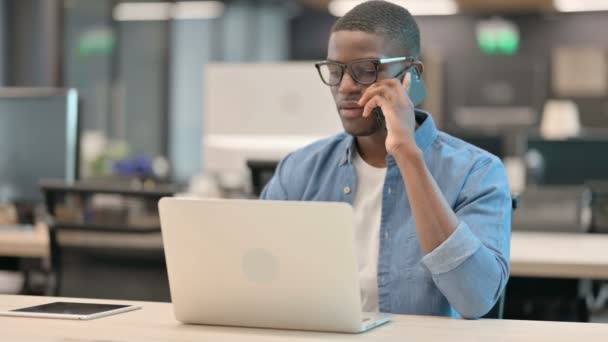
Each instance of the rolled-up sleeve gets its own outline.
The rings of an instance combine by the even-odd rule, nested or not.
[[[470,172],[460,194],[454,210],[460,222],[450,237],[434,250],[423,257],[422,262],[430,271],[434,282],[456,311],[464,318],[479,318],[490,310],[500,297],[509,277],[509,268],[511,225],[511,197],[504,167],[498,158],[492,157],[479,162]]]

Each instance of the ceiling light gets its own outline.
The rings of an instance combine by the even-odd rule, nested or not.
[[[168,2],[126,2],[116,5],[113,12],[113,18],[117,21],[160,21],[172,19],[182,20],[183,19],[211,19],[219,17],[224,13],[224,4],[219,1],[189,1],[187,2],[178,2],[174,3]]]
[[[158,21],[171,19],[170,18],[172,4],[167,2],[162,2],[154,3],[150,2],[132,3],[124,2],[126,3],[120,3],[116,5],[113,11],[113,18],[117,21]]]
[[[173,18],[176,19],[211,19],[221,17],[224,11],[224,4],[219,1],[194,1],[190,2],[177,2],[174,7]]]
[[[574,12],[597,11],[608,11],[608,0],[554,0],[554,5],[557,10],[561,12]]]

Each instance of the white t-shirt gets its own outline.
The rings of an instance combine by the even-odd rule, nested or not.
[[[356,171],[357,179],[356,191],[353,204],[354,210],[356,250],[361,289],[362,311],[367,312],[379,312],[377,276],[377,270],[381,216],[383,187],[387,169],[374,167],[366,163],[354,148],[353,163]]]

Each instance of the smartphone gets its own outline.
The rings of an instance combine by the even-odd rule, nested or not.
[[[409,97],[415,107],[421,104],[427,96],[427,92],[426,87],[422,78],[415,67],[411,67],[400,79],[402,83],[407,73],[411,74],[410,82]],[[378,123],[381,127],[386,127],[386,121],[383,113],[380,107],[377,107],[372,110],[372,112],[375,116]]]

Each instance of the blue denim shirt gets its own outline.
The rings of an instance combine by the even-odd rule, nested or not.
[[[482,316],[490,310],[500,296],[509,276],[511,221],[511,198],[505,170],[500,160],[489,153],[443,132],[438,131],[429,113],[417,110],[416,115],[420,126],[415,133],[416,143],[423,153],[426,165],[460,222],[454,233],[433,251],[425,255],[421,250],[410,204],[400,170],[392,156],[387,156],[387,171],[383,189],[378,266],[379,311],[401,314],[456,316],[475,318]],[[354,138],[346,133],[342,133],[314,143],[290,154],[280,162],[275,174],[262,193],[261,198],[272,200],[329,201],[352,203],[356,190],[356,173],[352,161]]]

